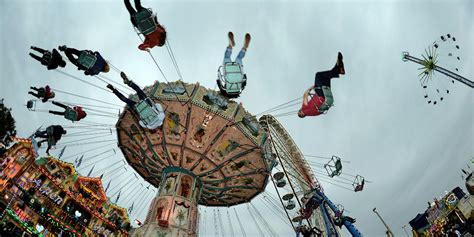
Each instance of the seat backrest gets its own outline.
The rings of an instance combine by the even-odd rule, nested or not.
[[[134,16],[137,26],[138,29],[142,34],[147,35],[155,31],[157,27],[157,23],[155,22],[153,14],[151,10],[149,9],[143,9],[135,14]]]
[[[342,168],[342,164],[340,160],[336,160],[335,167],[338,173]]]
[[[78,59],[78,63],[79,63],[88,69],[92,68],[96,62],[97,61],[97,57],[92,53],[88,51],[82,51]]]
[[[240,65],[236,63],[230,63],[224,65],[224,70],[225,88],[228,93],[238,93],[240,92],[242,88],[242,84],[244,81],[244,75],[242,69]]]
[[[75,110],[69,107],[67,108],[66,108],[64,116],[67,119],[73,121],[77,121],[78,114],[77,113]]]
[[[334,102],[333,94],[332,93],[331,88],[326,86],[322,86],[322,90],[324,94],[325,100],[325,102],[324,102],[328,108],[332,106],[333,106]]]
[[[154,122],[157,119],[158,115],[151,105],[146,100],[142,100],[136,105],[135,109],[139,116],[141,121],[142,121],[146,124],[150,124]]]

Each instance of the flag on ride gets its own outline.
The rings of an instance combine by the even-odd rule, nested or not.
[[[89,172],[87,176],[90,177],[91,174],[95,167],[95,165],[94,165]]]
[[[110,179],[105,189],[105,191],[106,193],[109,187],[110,187],[111,181]]]
[[[121,191],[119,191],[119,193],[116,199],[115,203],[117,203],[120,197]]]
[[[130,215],[133,210],[134,203],[132,203],[132,205],[128,208],[128,212]]]
[[[84,156],[83,154],[79,159],[76,165],[76,168],[80,167],[81,163],[82,163],[82,160]]]
[[[62,155],[63,155],[65,150],[67,146],[64,146],[61,150],[59,154],[58,155],[58,159],[61,160]]]

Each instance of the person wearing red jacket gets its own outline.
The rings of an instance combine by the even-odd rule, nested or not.
[[[55,94],[47,84],[45,87],[35,88],[37,87],[30,87],[31,90],[34,90],[27,93],[30,94],[42,100],[43,103],[47,102],[48,100],[54,98],[55,96]]]
[[[317,116],[325,112],[332,106],[333,102],[332,94],[331,89],[331,80],[345,74],[342,54],[339,52],[336,64],[331,70],[316,73],[314,85],[304,92],[302,107],[298,112],[298,116],[301,118],[308,116]],[[310,95],[310,93],[314,88],[315,94],[310,96],[311,98],[308,102],[308,98]]]
[[[153,15],[152,9],[147,9],[141,6],[140,0],[134,0],[136,10],[132,7],[129,0],[124,0],[125,5],[130,15],[131,21],[134,27],[137,28],[140,33],[144,35],[144,42],[137,47],[141,50],[147,50],[156,46],[162,47],[165,44],[166,40],[167,33],[165,29],[158,21],[156,15]]]
[[[66,105],[62,104],[58,102],[52,101],[52,105],[53,104],[60,107],[65,109],[65,111],[63,112],[55,111],[51,111],[50,109],[49,113],[57,115],[61,115],[65,117],[67,119],[74,122],[75,121],[79,121],[87,116],[87,112],[83,111],[82,107],[78,106],[70,107]]]

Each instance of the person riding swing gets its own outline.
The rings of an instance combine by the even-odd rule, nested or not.
[[[53,147],[51,146],[55,146],[62,136],[63,135],[67,133],[62,126],[58,125],[51,125],[46,128],[46,130],[42,131],[38,131],[34,134],[35,138],[44,138],[44,140],[38,141],[38,145],[40,148],[42,143],[47,142],[48,146],[47,147],[46,152],[49,156],[49,150]]]
[[[39,99],[42,99],[43,104],[44,103],[51,99],[55,97],[55,94],[47,84],[45,87],[35,88],[37,87],[30,87],[31,90],[34,90],[27,93],[31,95],[32,95]]]
[[[131,80],[128,79],[127,75],[123,72],[121,72],[121,76],[123,80],[123,82],[136,91],[139,98],[138,103],[126,97],[120,92],[116,89],[110,84],[106,85],[117,97],[128,105],[132,109],[137,113],[140,119],[139,124],[144,128],[152,130],[162,126],[165,117],[165,113],[160,103],[154,103],[152,99],[148,97],[142,89]]]
[[[143,43],[137,47],[141,50],[147,50],[156,46],[160,47],[164,45],[166,41],[166,31],[164,27],[158,22],[156,15],[154,15],[152,10],[142,7],[140,0],[134,0],[136,10],[132,7],[129,0],[124,0],[125,5],[130,15],[130,18],[133,26],[137,29],[139,33],[143,34],[145,38]]]
[[[303,98],[303,103],[301,108],[298,112],[298,116],[301,118],[308,116],[317,116],[321,114],[326,113],[329,108],[333,106],[334,101],[331,89],[331,79],[340,77],[338,75],[344,75],[345,73],[342,54],[339,52],[336,64],[331,70],[316,73],[314,85],[305,91]],[[308,97],[313,89],[315,93],[308,102]]]
[[[229,40],[229,44],[226,49],[222,66],[219,67],[218,71],[218,75],[217,84],[220,90],[221,94],[228,98],[235,98],[239,97],[241,93],[244,89],[246,85],[247,79],[246,75],[243,71],[243,67],[242,60],[245,55],[250,43],[251,37],[248,32],[245,36],[245,40],[244,45],[234,61],[231,60],[232,49],[235,45],[234,36],[232,32],[229,32],[228,35]]]
[[[78,50],[74,48],[69,48],[65,45],[59,47],[59,50],[64,52],[69,60],[78,67],[78,70],[84,70],[84,74],[93,76],[97,75],[101,72],[105,73],[109,72],[110,68],[108,64],[105,60],[100,54],[100,53],[96,51],[94,52],[90,50]]]
[[[48,70],[52,70],[57,68],[60,67],[64,67],[66,66],[66,62],[62,59],[62,57],[59,52],[55,49],[51,51],[50,51],[40,48],[33,46],[30,47],[30,48],[42,54],[42,56],[41,57],[36,55],[32,53],[29,53],[30,56],[41,63],[42,65],[46,66]]]
[[[49,113],[57,115],[61,115],[68,120],[73,121],[71,122],[79,121],[87,116],[87,112],[83,111],[82,107],[78,106],[70,107],[66,105],[62,104],[58,102],[52,101],[52,105],[53,104],[60,107],[65,109],[65,111],[63,112],[49,110]]]
[[[339,227],[342,228],[342,225],[344,225],[344,222],[347,221],[350,223],[355,223],[356,221],[356,219],[352,218],[353,217],[343,215],[343,213],[339,211],[337,212],[336,212],[333,221],[334,219],[334,224]]]

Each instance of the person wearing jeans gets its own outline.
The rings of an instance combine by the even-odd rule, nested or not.
[[[235,45],[234,36],[232,32],[229,32],[228,35],[229,40],[229,44],[226,49],[224,56],[223,64],[232,63],[231,57],[232,51],[232,49]],[[241,50],[237,56],[235,60],[235,62],[239,64],[239,65],[243,65],[242,63],[242,59],[243,59],[245,55],[251,39],[251,37],[249,33],[248,32],[245,36],[245,40],[244,45]]]

